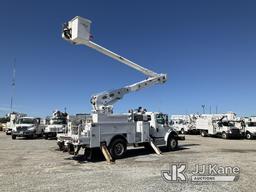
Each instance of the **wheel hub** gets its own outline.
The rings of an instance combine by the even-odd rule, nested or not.
[[[124,151],[124,146],[120,143],[119,143],[115,145],[114,150],[116,155],[121,155]]]

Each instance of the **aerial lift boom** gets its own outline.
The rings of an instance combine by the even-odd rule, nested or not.
[[[142,73],[148,77],[148,78],[144,80],[131,85],[126,86],[122,88],[109,91],[105,92],[92,96],[91,101],[94,110],[98,113],[111,113],[114,111],[112,110],[113,106],[112,105],[122,98],[126,94],[132,92],[160,83],[165,83],[167,79],[167,74],[160,74],[156,73],[137,64],[109,50],[91,41],[92,37],[90,30],[91,21],[78,16],[69,21],[68,23],[64,24],[62,36],[64,39],[69,41],[74,44],[79,45],[85,45],[96,50],[101,53],[110,57]]]

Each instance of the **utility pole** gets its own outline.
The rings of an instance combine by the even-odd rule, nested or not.
[[[16,67],[15,69],[16,65],[16,59],[15,57],[14,62],[12,66],[12,79],[11,83],[12,89],[11,102],[10,106],[11,110],[11,114],[13,112],[13,108],[14,100],[15,91],[16,79],[15,80],[16,76]]]

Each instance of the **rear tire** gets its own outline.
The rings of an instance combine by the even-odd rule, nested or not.
[[[46,134],[45,132],[44,138],[46,141],[49,137],[47,133]]]
[[[201,131],[200,135],[203,137],[206,137],[208,135],[206,131]]]
[[[124,157],[126,153],[127,149],[127,142],[125,140],[121,138],[116,138],[118,139],[114,139],[110,144],[109,147],[109,151],[111,155],[114,159],[119,159]]]
[[[16,139],[16,135],[12,135],[12,139],[15,140]]]

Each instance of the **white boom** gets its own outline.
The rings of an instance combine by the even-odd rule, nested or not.
[[[96,95],[92,97],[91,102],[95,111],[99,112],[108,113],[112,113],[112,105],[119,100],[126,94],[130,92],[137,91],[146,87],[148,87],[158,83],[165,83],[167,79],[167,74],[160,74],[156,73],[137,64],[109,50],[91,41],[91,37],[90,30],[91,21],[88,20],[81,17],[77,16],[70,21],[64,25],[63,30],[62,37],[67,40],[77,45],[85,45],[96,50],[101,53],[110,57],[122,63],[127,65],[144,74],[149,77],[147,79],[131,85],[118,89],[111,91],[101,93]]]

